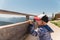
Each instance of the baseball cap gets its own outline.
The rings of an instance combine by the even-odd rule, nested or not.
[[[48,21],[48,16],[44,14],[40,14],[40,15],[34,17],[34,19],[38,21],[42,20],[47,23],[49,20]]]

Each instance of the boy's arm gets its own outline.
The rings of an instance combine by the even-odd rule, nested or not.
[[[35,26],[34,21],[33,23],[30,19],[29,22],[30,26],[29,24],[30,32],[30,33],[35,36],[39,35],[38,34],[38,30],[34,28],[36,27]]]
[[[30,32],[33,36],[37,36],[38,34],[38,29],[39,28],[35,29],[33,24],[30,24]]]

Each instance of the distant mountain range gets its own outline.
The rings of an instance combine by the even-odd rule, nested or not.
[[[22,22],[26,21],[26,17],[8,17],[10,18],[4,17],[0,17],[0,26],[5,25],[12,24],[13,23]]]
[[[22,22],[26,20],[26,18],[24,17],[10,17],[8,18],[4,17],[0,17],[0,21],[10,22],[14,23],[18,22]]]

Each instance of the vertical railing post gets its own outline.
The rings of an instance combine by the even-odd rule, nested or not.
[[[29,20],[29,17],[30,16],[26,15],[26,21]]]

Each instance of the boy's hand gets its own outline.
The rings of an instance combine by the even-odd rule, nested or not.
[[[29,20],[29,24],[33,24],[33,21],[31,20]]]

